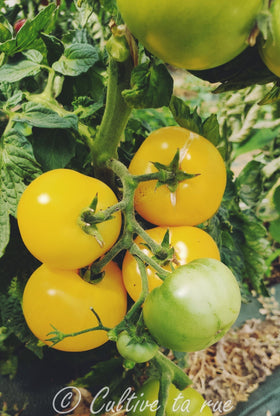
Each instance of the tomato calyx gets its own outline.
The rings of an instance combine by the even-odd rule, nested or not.
[[[160,175],[156,185],[156,189],[166,184],[171,193],[175,192],[180,182],[189,179],[194,178],[200,174],[190,174],[181,170],[180,167],[180,151],[178,148],[174,157],[168,166],[158,162],[152,162],[155,167],[159,172]]]
[[[91,203],[89,207],[85,208],[81,213],[78,219],[78,223],[82,230],[88,234],[93,236],[101,247],[105,244],[102,236],[97,227],[97,224],[99,224],[109,220],[111,220],[115,217],[112,214],[122,209],[123,203],[121,202],[114,205],[105,210],[97,211],[98,198],[98,194],[96,194]]]

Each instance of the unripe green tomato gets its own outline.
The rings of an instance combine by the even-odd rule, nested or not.
[[[228,267],[216,259],[202,258],[179,267],[165,279],[164,283],[150,292],[143,305],[143,317],[148,330],[159,345],[177,351],[196,351],[204,349],[215,343],[228,331],[239,315],[241,300],[240,290],[237,281]]]
[[[260,55],[264,62],[271,72],[280,77],[280,23],[279,25],[280,18],[280,0],[273,0],[271,4],[271,27],[268,33],[267,41],[260,37],[258,43]]]
[[[138,342],[134,340],[132,336],[129,335],[127,331],[123,331],[119,336],[116,345],[119,352],[121,356],[127,360],[132,361],[136,363],[141,363],[149,361],[154,357],[158,349],[158,345],[156,343],[148,341]]]
[[[195,70],[209,69],[228,62],[240,53],[248,46],[247,40],[251,31],[255,24],[256,17],[263,4],[263,0],[199,0],[149,0],[117,0],[120,11],[125,22],[132,33],[149,51],[166,62],[175,66]]]
[[[182,391],[178,390],[173,384],[170,384],[167,405],[165,411],[165,416],[212,416],[212,413],[210,409],[206,404],[202,395],[194,389],[190,387],[188,387]],[[128,413],[129,416],[151,416],[156,414],[156,409],[158,406],[157,399],[158,401],[159,384],[158,380],[153,379],[145,383],[136,394],[137,397],[132,401],[129,409],[131,409]],[[136,405],[136,401],[140,401],[137,407]]]

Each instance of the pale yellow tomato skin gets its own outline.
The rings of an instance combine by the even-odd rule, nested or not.
[[[118,7],[124,20],[132,34],[153,54],[167,63],[184,69],[201,70],[215,67],[230,61],[244,50],[248,45],[249,36],[256,23],[257,16],[263,5],[263,0],[198,0],[141,0],[117,0]]]
[[[220,260],[220,255],[219,250],[215,242],[211,236],[200,228],[188,226],[183,226],[179,227],[156,227],[146,231],[151,238],[159,244],[161,243],[167,230],[169,230],[170,242],[170,246],[174,248],[174,252],[176,260],[172,264],[174,268],[188,263],[193,260],[204,257],[213,258]],[[123,260],[122,269],[124,284],[129,295],[135,301],[139,298],[142,288],[141,275],[135,258],[127,251]],[[146,267],[148,277],[149,291],[151,291],[162,284],[162,280],[151,266]],[[152,253],[147,247],[143,246],[144,240],[138,236],[134,241],[144,253],[152,258]],[[170,264],[162,267],[167,270],[171,270]]]
[[[77,332],[97,326],[98,322],[90,307],[94,308],[101,319],[103,325],[110,328],[118,324],[126,314],[127,304],[127,296],[122,281],[121,271],[115,263],[111,262],[104,268],[105,276],[100,282],[93,284],[84,281],[75,271],[52,269],[45,264],[39,267],[30,277],[24,290],[22,307],[27,324],[35,336],[51,347],[51,342],[46,341],[54,327],[65,334]],[[62,351],[69,351],[73,352],[86,351],[102,345],[108,341],[107,331],[98,330],[64,339],[52,347]]]
[[[226,168],[222,156],[214,145],[203,137],[182,127],[163,127],[150,134],[144,141],[134,156],[128,170],[134,175],[146,174],[158,171],[152,162],[159,162],[163,164],[169,164],[173,158],[177,150],[180,149],[180,170],[190,174],[196,174],[197,176],[180,182],[175,192],[171,193],[166,184],[156,188],[156,180],[139,183],[135,193],[135,209],[141,216],[152,224],[164,226],[197,225],[211,218],[217,211],[221,203],[226,184]]]
[[[43,263],[47,263],[52,267],[71,270],[87,266],[111,248],[118,238],[121,226],[121,212],[114,213],[114,218],[105,222],[98,224],[98,229],[103,239],[103,244],[99,243],[94,237],[84,232],[78,223],[78,219],[83,209],[88,208],[97,193],[98,197],[97,211],[104,210],[118,202],[114,193],[106,184],[96,179],[68,169],[57,169],[46,172],[34,180],[25,190],[18,205],[17,214],[19,229],[24,243],[31,253]]]

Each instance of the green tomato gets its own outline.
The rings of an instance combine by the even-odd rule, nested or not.
[[[264,0],[199,0],[175,0],[171,2],[167,0],[117,0],[120,11],[125,22],[132,33],[149,51],[166,62],[175,66],[195,70],[209,69],[228,62],[240,53],[248,46],[247,40],[251,31],[255,24],[256,17],[262,6]]]
[[[121,356],[127,360],[132,361],[136,363],[141,363],[146,362],[152,359],[156,353],[158,349],[158,345],[154,342],[143,339],[143,341],[138,340],[129,335],[127,331],[123,331],[119,336],[116,345],[119,352]]]
[[[280,27],[279,23],[280,15],[280,0],[273,0],[270,7],[271,15],[271,26],[268,32],[267,40],[265,40],[261,37],[259,37],[259,41],[258,43],[260,55],[263,60],[265,64],[270,70],[272,72],[279,77],[280,75]]]
[[[211,416],[212,414],[211,410],[206,404],[202,395],[194,389],[189,387],[180,392],[173,384],[170,384],[167,405],[165,411],[165,416]],[[159,405],[157,401],[158,400],[159,384],[158,380],[153,379],[144,384],[136,394],[136,398],[130,404],[128,416],[150,416],[155,415],[156,409]],[[139,401],[138,405],[136,406],[137,401]]]
[[[218,341],[229,329],[238,317],[241,304],[241,297],[238,284],[234,276],[227,266],[215,259],[203,258],[191,262],[176,269],[171,275],[167,277],[162,285],[154,289],[147,297],[143,306],[143,317],[148,330],[159,345],[177,351],[196,351],[204,349]]]

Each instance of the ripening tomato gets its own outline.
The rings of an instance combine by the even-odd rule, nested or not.
[[[201,394],[193,388],[189,387],[186,388],[182,391],[178,390],[172,383],[169,388],[168,397],[165,413],[166,416],[212,416],[212,412]],[[135,394],[136,398],[130,402],[128,416],[152,416],[156,414],[156,410],[159,405],[158,401],[159,385],[159,380],[155,379],[149,379]]]
[[[280,0],[272,0],[270,8],[271,14],[270,29],[267,34],[267,38],[265,41],[260,35],[258,45],[260,54],[265,64],[275,75],[280,76],[280,27],[279,23],[280,15]]]
[[[169,230],[169,236],[170,246],[174,248],[175,261],[171,263],[174,268],[187,263],[195,259],[204,257],[213,258],[220,260],[220,256],[218,248],[212,237],[200,228],[187,226],[179,227],[157,227],[146,231],[149,236],[159,244],[163,241],[164,236],[167,230]],[[135,258],[127,250],[123,262],[122,269],[124,284],[129,295],[135,301],[139,298],[142,288],[142,284],[140,272]],[[146,266],[149,286],[149,291],[161,285],[162,281],[151,266]],[[139,235],[135,240],[135,242],[143,252],[150,257],[152,257],[152,253],[147,247],[143,245],[144,241]],[[167,270],[171,270],[171,265],[162,265]]]
[[[238,317],[241,305],[241,298],[239,286],[231,270],[217,259],[204,258],[195,260],[185,265],[179,267],[164,280],[163,284],[150,292],[143,305],[143,315],[144,321],[150,333],[157,343],[163,347],[178,351],[188,352],[202,350],[217,342],[230,328]]]
[[[135,208],[140,215],[152,224],[172,226],[185,225],[197,225],[213,216],[221,203],[226,184],[226,169],[225,164],[219,152],[214,145],[203,137],[184,128],[178,127],[164,127],[155,131],[146,138],[134,156],[128,170],[134,175],[146,174],[158,171],[152,162],[159,162],[163,164],[170,164],[177,150],[180,149],[180,170],[190,174],[197,174],[197,176],[180,182],[175,192],[171,193],[166,184],[156,188],[156,180],[139,183],[135,193]]]
[[[132,33],[149,51],[169,64],[187,69],[199,70],[212,68],[230,61],[248,46],[247,40],[251,31],[255,24],[257,15],[263,4],[263,0],[231,0],[199,0],[175,0],[171,2],[167,0],[117,0],[118,6],[125,22]]]
[[[18,205],[17,215],[19,228],[23,241],[32,254],[42,262],[56,268],[74,270],[85,266],[91,263],[111,248],[117,239],[121,228],[121,216],[120,212],[115,213],[112,219],[96,225],[103,239],[103,245],[94,237],[84,232],[77,222],[83,209],[88,208],[97,193],[98,199],[96,211],[104,210],[118,202],[116,196],[108,186],[99,180],[68,169],[57,169],[46,172],[34,180],[25,190]]]
[[[98,322],[96,317],[90,309],[92,307],[99,316],[103,325],[110,328],[115,326],[122,320],[126,313],[127,301],[126,292],[122,282],[121,271],[115,263],[111,262],[104,268],[105,274],[102,280],[96,283],[89,283],[83,280],[75,271],[52,269],[44,264],[37,269],[28,280],[24,291],[22,308],[28,326],[35,336],[48,345],[52,344],[46,341],[50,332],[55,328],[65,334],[77,332],[97,326]],[[68,337],[52,347],[64,351],[86,351],[97,347],[108,341],[107,332],[101,330],[97,330],[78,335],[74,337]]]

